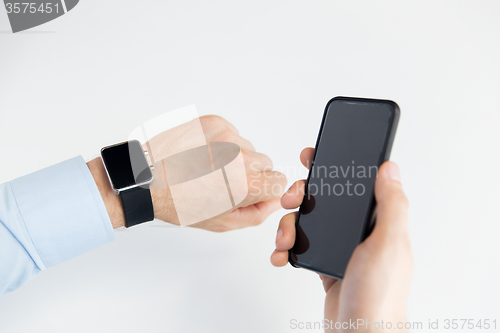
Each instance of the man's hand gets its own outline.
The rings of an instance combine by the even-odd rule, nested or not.
[[[370,236],[356,248],[350,260],[343,281],[320,275],[326,293],[325,308],[325,318],[334,322],[347,322],[360,319],[373,322],[392,322],[391,332],[406,332],[405,329],[395,329],[398,322],[405,323],[405,312],[412,268],[412,260],[408,230],[408,202],[402,190],[398,166],[394,163],[386,162],[381,166],[375,185],[375,195],[377,202],[377,215],[375,227]],[[295,241],[295,224],[297,212],[283,216],[277,233],[276,248],[270,259],[274,266],[285,266],[288,262],[288,250],[292,248]],[[284,209],[294,209],[300,206],[304,195],[305,179],[293,184],[280,200]],[[302,151],[300,158],[303,164],[309,169],[314,151],[311,147]],[[381,332],[386,330],[371,330],[363,328],[362,332]],[[342,329],[338,332],[350,331]]]
[[[286,178],[282,173],[272,170],[272,162],[266,155],[256,152],[254,147],[251,143],[240,136],[238,130],[231,124],[219,116],[210,115],[199,118],[207,142],[229,142],[237,144],[241,149],[245,166],[249,192],[246,198],[233,210],[201,222],[193,224],[190,226],[217,232],[227,231],[261,224],[272,212],[280,208],[280,197],[287,183]],[[124,226],[125,222],[122,203],[120,197],[112,190],[100,157],[87,163],[97,185],[114,228]],[[182,145],[189,147],[188,135],[182,137],[182,134],[191,131],[192,124],[188,123],[156,136],[150,140],[150,145],[154,150],[153,154],[157,159],[161,159],[163,154],[168,152],[185,150]],[[168,186],[164,189],[151,189],[155,218],[174,224],[179,224],[172,198]]]

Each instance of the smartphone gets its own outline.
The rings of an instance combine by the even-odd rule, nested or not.
[[[308,269],[338,279],[342,279],[351,256],[357,245],[363,241],[370,233],[374,223],[376,205],[374,195],[374,185],[380,165],[389,159],[400,114],[399,106],[394,101],[361,98],[335,97],[328,102],[325,109],[306,184],[303,201],[299,209],[296,224],[296,241],[294,246],[289,252],[289,262],[295,267]]]

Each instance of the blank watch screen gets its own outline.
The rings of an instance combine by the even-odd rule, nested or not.
[[[101,155],[114,189],[119,190],[128,187],[144,183],[151,181],[153,176],[141,145],[139,141],[132,141],[124,142],[113,146],[104,148],[101,152]]]

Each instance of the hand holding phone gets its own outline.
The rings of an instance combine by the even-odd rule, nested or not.
[[[408,202],[402,190],[398,166],[391,162],[386,162],[389,156],[400,111],[396,104],[389,101],[343,98],[335,98],[327,104],[315,149],[307,148],[302,151],[300,158],[303,165],[310,169],[308,179],[295,182],[280,200],[284,209],[295,209],[301,206],[299,211],[285,215],[280,222],[276,240],[276,248],[271,257],[273,266],[285,266],[289,260],[293,265],[318,272],[322,280],[326,295],[325,307],[326,331],[345,329],[344,324],[354,321],[360,331],[383,331],[404,332],[405,312],[412,267],[412,261],[407,223],[408,215]],[[365,177],[361,174],[347,172],[347,166],[356,164],[366,167],[375,165],[378,170],[376,177]],[[319,173],[319,168],[333,171],[329,178]],[[311,184],[331,192],[311,192]],[[337,177],[335,167],[344,167],[341,177]],[[372,231],[376,203],[377,205],[376,222]],[[379,329],[383,320],[385,327]],[[362,186],[365,191],[359,191]]]
[[[389,158],[399,118],[399,107],[393,101],[342,97],[336,97],[329,101],[325,109],[306,185],[304,198],[299,210],[296,223],[297,235],[294,247],[289,252],[290,263],[295,267],[303,268],[336,278],[343,278],[347,264],[356,246],[368,236],[372,229],[375,213],[374,185],[380,165]]]
[[[320,274],[326,294],[325,307],[325,317],[328,321],[327,332],[334,324],[360,320],[359,331],[371,331],[369,322],[373,323],[384,321],[386,328],[389,321],[392,325],[391,332],[407,332],[405,328],[397,329],[397,322],[405,323],[405,314],[412,269],[412,259],[408,228],[408,202],[403,192],[397,165],[391,162],[385,162],[380,168],[375,184],[375,196],[378,206],[376,223],[372,232],[355,250],[350,258],[343,281]],[[285,266],[288,262],[288,252],[294,245],[296,237],[296,222],[298,211],[285,215],[280,221],[276,243],[276,248],[271,257],[272,264],[278,267]],[[304,198],[305,179],[293,184],[280,200],[284,209],[297,209]],[[305,167],[309,168],[314,152],[314,148],[307,148],[302,151],[300,158]],[[383,332],[387,329],[379,329],[374,332]],[[301,290],[299,285],[297,291]]]

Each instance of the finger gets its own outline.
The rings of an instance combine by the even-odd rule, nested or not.
[[[209,145],[210,143],[221,142],[230,142],[235,144],[239,146],[242,151],[255,152],[255,148],[252,143],[236,134],[230,131],[226,131],[225,133],[222,133],[215,136],[210,140]]]
[[[297,217],[297,212],[296,212],[285,215],[280,221],[277,233],[276,242],[276,249],[280,251],[286,251],[292,248],[295,242],[296,234],[295,225]]]
[[[275,250],[272,254],[270,259],[273,266],[278,267],[282,267],[287,265],[288,261],[288,251],[281,251]]]
[[[223,214],[194,224],[189,225],[189,227],[198,228],[218,232],[226,232],[232,230],[240,229],[261,224],[271,213],[281,208],[280,206],[279,199],[275,199],[244,207],[238,208],[227,214]]]
[[[256,151],[254,145],[249,141],[240,136],[238,131],[237,128],[225,119],[221,118],[221,122],[225,128],[226,128],[231,132],[227,133],[227,131],[223,131],[221,132],[226,132],[226,134],[222,136],[226,136],[228,140],[227,141],[236,143],[238,145],[243,149],[249,151],[255,152]]]
[[[277,210],[281,208],[280,204],[279,199],[273,199],[265,201],[259,202],[249,206],[245,207],[240,207],[227,216],[231,219],[231,225],[234,229],[238,229],[250,226],[256,226],[260,224],[266,220],[268,216]]]
[[[259,173],[266,170],[272,170],[273,168],[273,164],[271,160],[267,155],[260,153],[250,151],[246,150],[247,151],[243,151],[243,156],[245,163],[249,168],[250,170],[255,172],[259,172]]]
[[[308,169],[309,169],[314,155],[314,148],[313,148],[307,147],[309,148],[304,148],[301,153],[300,156],[301,163]]]
[[[210,142],[231,142],[236,144],[243,149],[251,151],[255,151],[255,147],[248,140],[244,139],[239,135],[239,131],[230,123],[225,119],[219,116],[213,115],[207,115],[199,118],[201,124],[207,141]]]
[[[238,135],[235,138],[234,143],[238,144],[240,147],[241,148],[247,151],[251,152],[255,152],[256,150],[253,144],[249,141],[245,139]]]
[[[239,135],[239,130],[231,123],[230,122],[223,118],[224,122],[224,123],[227,127],[230,130]]]
[[[385,235],[392,235],[396,236],[400,233],[407,233],[408,219],[408,201],[403,191],[400,179],[400,174],[398,166],[392,162],[386,162],[380,167],[375,186],[375,195],[377,203],[377,211],[376,224],[374,232],[381,233]]]
[[[248,194],[243,202],[242,206],[245,206],[259,202],[280,197],[286,188],[287,183],[286,176],[282,173],[278,171],[266,171],[258,173],[251,173],[248,177]]]
[[[328,293],[330,289],[333,285],[337,283],[340,284],[341,282],[340,280],[323,275],[318,273],[319,276],[322,281],[325,292],[327,292]]]
[[[281,198],[281,204],[284,209],[294,209],[300,206],[303,200],[306,180],[299,180],[294,183],[284,194]]]
[[[224,118],[220,116],[211,114],[209,115],[205,115],[200,117],[199,120],[205,132],[205,128],[208,130],[214,128],[226,128],[235,133],[239,135],[239,130],[238,132],[237,128]]]

